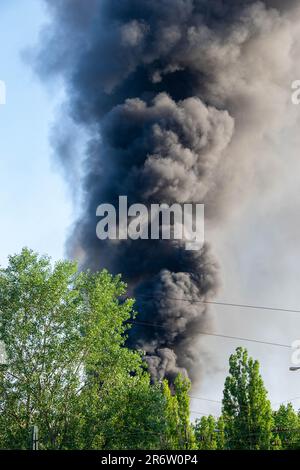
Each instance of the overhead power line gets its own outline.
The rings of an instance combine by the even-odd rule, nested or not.
[[[201,397],[202,396],[189,395],[189,398],[196,400],[203,401],[216,404],[218,405],[222,405],[222,400],[218,400]],[[300,396],[296,397],[295,397],[277,402],[271,403],[273,407],[278,405],[282,405],[293,402],[294,401],[300,400]],[[245,405],[246,406],[241,405],[237,405],[240,407],[238,408],[248,407]]]
[[[136,296],[136,298],[143,298],[155,300],[173,300],[173,301],[217,305],[239,308],[262,310],[283,312],[292,313],[300,313],[300,310],[287,308],[281,308],[255,305],[213,301],[195,299],[185,298],[179,298],[164,296],[145,295],[141,294]],[[199,335],[230,339],[268,345],[287,349],[291,349],[291,345],[273,342],[271,342],[242,337],[208,332],[198,332]],[[148,326],[158,328],[165,328],[165,325],[135,320],[131,320],[130,323],[131,323],[143,326]],[[199,397],[194,396],[190,396],[190,398],[219,404],[223,403],[221,401]],[[294,401],[300,399],[300,397],[297,397],[274,404],[275,405]],[[192,411],[192,413],[207,415],[204,413],[200,413]]]
[[[189,395],[189,396],[191,399],[195,399],[203,401],[211,402],[213,403],[222,404],[222,401],[218,400],[211,399],[205,398],[198,396]]]
[[[243,341],[272,346],[288,349],[291,349],[291,345],[265,341],[248,338],[228,335],[216,333],[204,332],[197,332],[198,335],[214,337]],[[129,320],[130,323],[143,326],[147,326],[157,328],[165,329],[165,326],[161,324],[157,323],[153,323],[135,320]]]
[[[274,406],[281,405],[286,403],[290,403],[297,400],[300,400],[300,396],[299,396],[297,397],[296,397],[282,401],[274,403]]]
[[[237,308],[253,309],[260,310],[274,311],[290,313],[300,313],[300,309],[280,308],[267,306],[263,306],[247,304],[243,304],[219,301],[215,301],[203,300],[188,298],[179,298],[160,295],[154,296],[155,295],[138,294],[135,298],[146,298],[156,300],[172,300],[180,302],[198,303],[202,304],[215,305],[232,307]]]
[[[199,335],[211,336],[229,339],[235,339],[243,341],[267,345],[274,346],[287,349],[291,349],[291,345],[282,344],[280,343],[270,342],[252,339],[242,337],[232,336],[228,335],[211,333],[203,332],[199,332]]]

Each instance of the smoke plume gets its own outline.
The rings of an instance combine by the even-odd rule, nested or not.
[[[80,213],[68,242],[69,255],[80,259],[83,266],[95,269],[105,267],[114,273],[121,273],[137,299],[138,323],[133,327],[129,340],[130,344],[144,350],[152,376],[159,378],[166,376],[171,379],[180,371],[186,371],[193,377],[199,363],[198,332],[209,329],[209,315],[205,302],[215,296],[218,286],[218,269],[207,245],[200,251],[186,252],[182,243],[171,241],[138,241],[100,242],[96,237],[96,207],[103,202],[117,205],[118,195],[128,195],[128,203],[205,203],[207,218],[216,228],[231,210],[241,209],[243,200],[251,190],[257,168],[264,164],[272,175],[271,153],[274,138],[284,126],[282,117],[290,103],[290,76],[296,75],[296,28],[295,17],[299,14],[296,1],[210,0],[45,0],[52,18],[42,35],[42,47],[37,58],[39,74],[48,78],[58,74],[64,78],[67,100],[55,140],[58,153],[73,191],[81,194],[82,203]],[[74,181],[78,181],[79,155],[72,151],[77,132],[83,129],[88,136],[85,153],[81,160],[80,186],[74,188]]]

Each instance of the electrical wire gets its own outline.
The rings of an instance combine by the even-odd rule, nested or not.
[[[202,332],[197,332],[198,335],[215,337],[227,339],[232,339],[242,341],[250,342],[258,344],[262,344],[272,346],[288,349],[291,349],[291,345],[284,344],[253,339],[249,338],[228,335],[216,333]],[[128,322],[134,324],[143,326],[147,326],[157,328],[165,329],[165,327],[161,324],[157,323],[153,323],[135,320],[128,320]]]
[[[188,298],[178,298],[166,296],[160,295],[162,296],[157,296],[142,294],[137,294],[134,298],[146,298],[156,300],[170,300],[186,302],[193,303],[198,303],[212,305],[227,306],[236,308],[257,309],[259,310],[274,311],[290,313],[300,313],[300,309],[282,308],[266,306],[263,306],[248,304],[230,303],[232,302],[216,301],[203,300]]]

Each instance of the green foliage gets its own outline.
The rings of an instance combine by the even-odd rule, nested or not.
[[[203,417],[199,420],[197,420],[194,426],[195,437],[198,450],[221,450],[225,449],[225,440],[224,423],[223,416],[217,419],[211,415],[207,417]]]
[[[230,358],[230,366],[229,375],[226,379],[225,384],[223,402],[223,416],[225,425],[225,429],[227,448],[232,449],[270,449],[273,439],[272,430],[274,422],[270,402],[267,397],[267,392],[264,386],[263,381],[259,372],[259,363],[248,357],[247,351],[242,348],[237,348],[236,352]]]
[[[40,449],[138,449],[205,450],[250,449],[287,450],[300,448],[300,418],[290,403],[273,412],[259,370],[259,363],[248,357],[246,349],[238,348],[230,358],[229,374],[225,381],[222,414],[219,418],[209,416],[190,424],[190,381],[181,375],[169,386],[167,382],[152,384],[141,354],[126,347],[126,340],[131,318],[135,316],[132,300],[122,301],[127,288],[118,275],[114,277],[106,271],[97,273],[79,272],[75,263],[64,261],[51,266],[50,260],[25,248],[20,255],[10,256],[7,269],[0,269],[0,340],[5,342],[8,364],[0,366],[0,449],[28,449],[30,445],[30,431],[33,425],[39,426]]]
[[[212,416],[207,417],[202,417],[201,420],[197,420],[195,426],[195,433],[197,444],[197,448],[200,450],[218,450],[217,435],[218,435],[217,430],[217,424],[216,419]]]
[[[194,432],[193,428],[190,422],[190,402],[189,393],[191,385],[190,381],[186,378],[180,375],[178,375],[174,383],[174,391],[173,395],[166,381],[164,381],[163,386],[164,395],[166,400],[166,435],[165,440],[163,443],[163,448],[185,450],[196,448]]]
[[[281,440],[278,434],[276,434],[273,439],[272,445],[271,446],[271,450],[282,450],[282,445]]]
[[[282,450],[292,450],[300,448],[300,420],[299,416],[293,409],[292,405],[290,403],[286,405],[281,405],[278,411],[274,411],[274,425],[276,431],[280,437],[281,445]]]
[[[8,367],[2,368],[0,375],[0,448],[28,449],[28,437],[31,426],[38,425],[40,432],[41,448],[54,449],[80,448],[158,448],[160,440],[160,430],[163,425],[165,400],[159,388],[151,385],[140,355],[124,346],[129,326],[127,322],[133,315],[132,311],[133,301],[119,302],[120,297],[125,293],[125,286],[118,277],[113,277],[105,271],[93,274],[89,272],[79,273],[75,264],[67,261],[57,263],[52,270],[49,259],[24,249],[20,255],[10,257],[8,267],[0,271],[0,339],[4,340],[8,359]]]
[[[225,450],[226,448],[226,443],[225,428],[225,424],[224,417],[222,416],[218,419],[217,424],[217,449],[220,450]]]

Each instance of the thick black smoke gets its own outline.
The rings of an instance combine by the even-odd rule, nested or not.
[[[285,34],[283,15],[295,5],[294,1],[205,0],[47,0],[53,23],[44,31],[42,38],[45,45],[39,55],[38,62],[39,72],[49,77],[52,72],[62,74],[65,80],[69,115],[78,128],[83,128],[91,135],[83,163],[83,174],[79,189],[83,195],[82,210],[68,244],[70,256],[80,257],[83,265],[96,269],[106,267],[115,273],[122,273],[133,294],[137,296],[140,324],[133,327],[129,343],[146,351],[148,364],[154,377],[171,377],[182,369],[193,375],[197,362],[197,333],[208,327],[208,314],[204,301],[210,299],[217,290],[217,269],[206,245],[201,251],[186,251],[183,244],[172,241],[138,241],[100,242],[96,236],[96,207],[103,202],[117,204],[119,195],[128,195],[128,203],[206,203],[209,217],[218,217],[224,192],[238,173],[243,157],[247,160],[248,144],[260,139],[266,117],[272,114],[271,104],[265,115],[258,105],[263,88],[262,67],[279,69],[274,61],[267,62],[259,52],[260,40],[264,46],[273,34]],[[74,181],[72,171],[77,171],[78,163],[61,143],[61,132],[57,144],[70,181]],[[276,74],[276,87],[282,79]],[[60,120],[60,129],[64,129],[64,120]],[[183,298],[198,302],[177,301]],[[246,147],[241,155],[241,143]],[[68,134],[64,142],[72,140]]]

